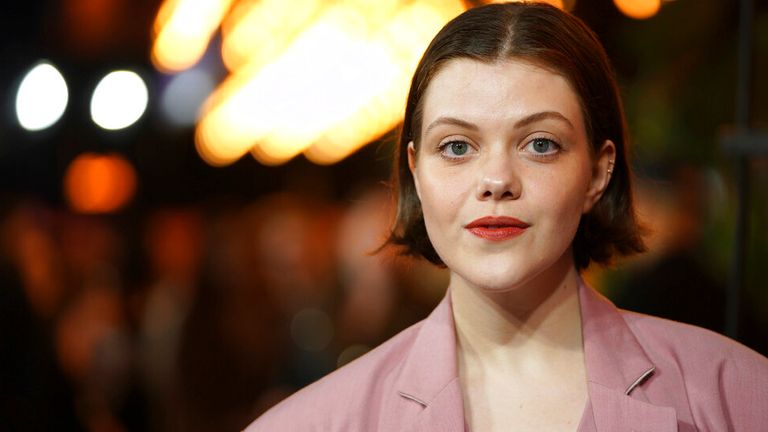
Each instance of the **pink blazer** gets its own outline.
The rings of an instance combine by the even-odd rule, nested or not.
[[[621,310],[582,283],[579,288],[588,384],[588,401],[578,431],[654,431],[768,431],[768,359],[741,345],[715,333],[692,326]],[[253,422],[245,431],[398,431],[466,431],[462,392],[458,376],[455,333],[450,296],[446,296],[429,317],[404,331],[362,357],[296,393]]]

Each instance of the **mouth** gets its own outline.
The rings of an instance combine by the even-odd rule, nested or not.
[[[519,236],[531,225],[512,217],[500,216],[487,216],[475,220],[466,225],[465,228],[474,235],[481,238],[492,241],[504,241]]]

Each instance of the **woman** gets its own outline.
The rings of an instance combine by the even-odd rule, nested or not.
[[[577,18],[544,4],[493,4],[469,10],[446,25],[430,44],[416,71],[407,103],[395,174],[399,189],[398,218],[390,241],[451,270],[447,296],[427,318],[356,361],[292,396],[251,424],[249,431],[449,431],[546,430],[613,431],[758,430],[768,424],[768,360],[742,346],[702,329],[618,310],[582,282],[578,272],[592,262],[605,263],[613,256],[641,252],[644,248],[634,215],[626,150],[626,131],[618,91],[606,55],[595,35]]]

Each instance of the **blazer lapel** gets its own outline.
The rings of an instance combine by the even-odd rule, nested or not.
[[[581,282],[579,289],[588,389],[596,431],[652,431],[656,432],[677,431],[676,411],[670,407],[656,406],[648,402],[641,385],[654,373],[655,367],[627,324],[613,304]]]
[[[458,373],[455,330],[449,294],[448,293],[437,307],[424,322],[416,338],[409,354],[395,382],[395,388],[404,402],[422,406],[411,419],[404,419],[403,423],[408,431],[432,431],[461,432],[465,430],[463,399]]]
[[[588,384],[590,401],[592,405],[595,426],[597,431],[625,431],[648,432],[673,432],[678,430],[676,414],[674,408],[657,406],[626,395],[619,391],[604,387],[599,384],[592,382]]]
[[[653,374],[655,367],[614,305],[581,282],[579,290],[590,408],[584,415],[592,415],[591,421],[582,420],[579,431],[586,432],[595,430],[601,432],[627,431],[648,432],[677,432],[677,420],[674,408],[652,405],[646,398],[641,385]],[[449,294],[440,304],[424,322],[395,381],[395,387],[402,402],[419,408],[407,410],[409,418],[402,419],[403,430],[415,432],[435,431],[460,432],[465,430],[463,399],[458,373],[455,330]],[[407,411],[400,411],[391,415],[402,415]]]
[[[412,431],[415,432],[432,432],[436,431],[457,432],[461,432],[465,431],[465,422],[463,410],[463,396],[458,377],[449,383],[424,409],[422,413],[418,415]]]

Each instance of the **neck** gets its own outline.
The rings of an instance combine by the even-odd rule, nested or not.
[[[580,311],[577,288],[579,277],[571,258],[567,256],[546,272],[523,286],[503,291],[492,291],[472,286],[453,274],[451,279],[450,292],[459,346],[460,361],[465,364],[469,362],[490,366],[497,365],[528,370],[532,367],[537,370],[552,367],[562,367],[559,363],[572,361],[574,357],[583,355]]]

